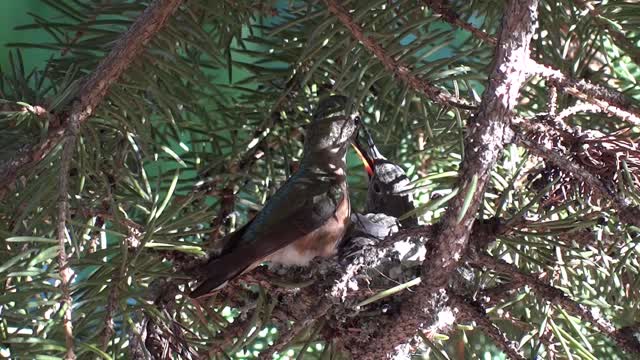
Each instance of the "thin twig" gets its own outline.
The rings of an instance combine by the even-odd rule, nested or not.
[[[528,274],[523,273],[519,268],[500,259],[496,259],[488,255],[480,254],[477,259],[470,262],[474,266],[481,267],[485,269],[509,275],[513,279],[529,286],[540,296],[552,304],[557,304],[571,314],[588,322],[597,329],[613,340],[627,351],[634,353],[640,352],[640,344],[637,340],[632,341],[628,338],[621,335],[609,321],[593,310],[571,299],[561,290],[545,283]]]
[[[559,113],[553,118],[553,122],[557,124],[561,124],[565,125],[560,127],[565,131],[569,130],[567,125],[564,124],[564,120],[579,113],[586,112],[598,113],[602,110],[597,106],[593,104],[587,103],[581,103],[583,104],[578,104],[570,107],[563,110]],[[553,86],[552,89],[556,89]]]
[[[61,50],[61,56],[65,56],[71,49],[72,46],[75,45],[86,32],[85,27],[83,27],[75,33],[74,37],[70,39],[66,46]],[[90,15],[85,23],[95,22],[99,14],[103,12],[105,7],[110,4],[110,0],[103,0],[103,2],[97,5],[97,7],[91,16]],[[67,37],[69,36],[64,36]]]
[[[489,288],[483,290],[477,294],[476,298],[482,301],[485,306],[492,307],[496,305],[507,298],[510,297],[519,290],[525,284],[519,281],[513,280],[508,282]]]
[[[102,332],[101,337],[101,342],[102,350],[106,351],[112,336],[116,333],[115,332],[113,317],[118,303],[120,291],[119,292],[120,280],[119,276],[114,276],[111,281],[111,288],[109,292],[107,303],[105,310],[106,313],[105,318],[105,326]]]
[[[530,74],[538,75],[546,79],[553,85],[559,89],[579,99],[596,105],[609,114],[620,118],[634,125],[640,125],[640,112],[632,106],[630,102],[624,95],[602,87],[590,83],[584,80],[575,80],[566,76],[560,71],[531,60],[526,66]]]
[[[447,22],[471,33],[475,37],[494,45],[498,44],[496,38],[480,29],[476,28],[471,24],[461,19],[460,17],[451,7],[448,0],[423,0],[424,3],[435,13],[440,15]]]
[[[460,309],[461,315],[459,316],[475,322],[483,331],[487,336],[491,338],[498,347],[511,359],[523,360],[526,358],[517,350],[517,344],[509,340],[506,336],[489,318],[486,313],[486,311],[481,305],[459,295],[452,295],[450,301],[452,304]]]
[[[611,22],[603,17],[598,9],[597,9],[591,4],[583,0],[573,0],[577,5],[588,11],[588,14],[592,15],[597,24],[607,30],[615,44],[620,48],[626,51],[631,59],[638,65],[640,65],[640,51],[636,45],[621,31],[614,27]]]
[[[267,144],[269,137],[271,127],[282,121],[280,112],[284,110],[299,89],[299,84],[295,75],[291,82],[274,104],[270,113],[269,118],[264,120],[262,125],[254,132],[251,143],[247,145],[247,150],[235,161],[228,166],[228,171],[233,174],[232,178],[220,192],[218,197],[219,205],[218,213],[211,223],[212,230],[208,242],[213,248],[218,250],[226,244],[218,244],[225,221],[234,211],[236,204],[236,194],[234,189],[238,188],[241,189],[246,187],[249,181],[245,175],[260,158],[260,152]],[[237,184],[243,179],[244,184]],[[206,187],[210,187],[209,183]]]
[[[221,335],[208,350],[207,357],[212,357],[224,353],[224,350],[230,347],[234,344],[234,339],[238,339],[238,341],[242,341],[241,336],[249,331],[249,328],[255,325],[253,317],[246,313],[244,319],[236,319],[221,331]]]
[[[543,144],[533,140],[537,136],[530,136],[536,133],[535,127],[529,126],[530,122],[523,119],[516,119],[513,123],[517,142],[531,151],[536,155],[541,157],[585,183],[600,196],[611,201],[618,213],[619,218],[624,222],[638,226],[640,226],[640,210],[636,207],[629,205],[627,201],[615,191],[613,184],[609,184],[605,182],[578,163],[567,158],[565,154],[562,154],[555,150],[549,148]]]
[[[70,360],[75,359],[72,316],[72,300],[70,288],[71,280],[73,276],[73,272],[69,265],[66,250],[67,229],[66,222],[69,211],[69,204],[68,200],[70,168],[75,146],[77,135],[79,131],[79,126],[76,117],[72,117],[69,122],[69,130],[63,141],[63,150],[60,161],[58,212],[57,233],[57,237],[59,249],[58,258],[60,278],[60,287],[62,295],[62,299],[61,308],[63,308],[63,325],[65,337],[65,342],[67,350],[65,357],[66,360]]]
[[[556,87],[552,85],[549,89],[549,95],[548,112],[550,116],[554,116],[557,114],[557,110],[558,104],[557,105],[558,96],[558,92]]]
[[[411,75],[411,69],[403,63],[396,60],[385,52],[381,45],[371,37],[367,35],[361,26],[357,24],[347,10],[335,0],[324,0],[330,12],[337,17],[344,26],[351,32],[352,36],[363,44],[365,48],[371,52],[384,66],[388,71],[392,72],[395,76],[414,90],[424,94],[430,99],[442,105],[456,107],[468,110],[475,109],[475,106],[463,99],[451,95],[424,80]]]
[[[106,351],[111,338],[115,333],[115,325],[113,319],[118,306],[119,305],[121,286],[120,282],[127,276],[127,254],[130,250],[131,244],[139,244],[142,234],[137,227],[129,226],[128,228],[128,236],[123,239],[125,256],[125,260],[120,264],[120,268],[116,274],[112,277],[110,285],[111,285],[109,292],[107,305],[105,311],[105,326],[101,333],[102,343],[102,350]]]
[[[20,151],[10,160],[0,163],[0,189],[4,188],[13,183],[18,172],[34,166],[44,159],[64,139],[67,129],[66,123],[73,117],[79,126],[89,119],[104,99],[109,88],[119,79],[122,74],[139,55],[149,41],[167,22],[184,0],[155,0],[137,19],[128,31],[121,36],[111,51],[100,63],[96,69],[84,82],[78,93],[78,99],[74,102],[67,118],[59,119],[60,124],[51,128],[46,139],[38,144],[26,147]]]

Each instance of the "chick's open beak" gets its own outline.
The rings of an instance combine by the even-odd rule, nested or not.
[[[358,141],[357,136],[351,144],[356,153],[362,162],[365,169],[369,177],[371,177],[374,175],[373,166],[373,160],[370,155],[367,148],[363,147],[359,140]]]
[[[375,162],[386,159],[380,152],[376,146],[370,133],[361,120],[359,124],[358,132],[352,144],[357,153],[364,165],[366,171],[370,178],[374,176]],[[357,137],[362,134],[367,144],[363,145]]]

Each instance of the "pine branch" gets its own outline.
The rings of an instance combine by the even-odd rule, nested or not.
[[[589,3],[582,0],[574,0],[572,1],[582,8],[587,10],[588,14],[592,15],[596,23],[603,28],[607,30],[615,44],[620,48],[628,52],[628,54],[633,61],[640,67],[640,51],[637,46],[637,45],[627,38],[625,34],[621,31],[612,26],[610,22],[602,18],[602,16],[599,10]]]
[[[71,49],[86,33],[84,29],[79,29],[81,30],[76,31],[73,38],[69,39],[66,46],[60,52],[60,56],[65,56]],[[95,22],[99,14],[100,14],[107,8],[111,5],[111,0],[107,0],[102,2],[94,9],[94,13],[90,16],[88,18],[86,22],[89,23]],[[68,34],[64,37],[68,38]]]
[[[272,359],[274,354],[282,350],[298,335],[313,323],[327,314],[333,304],[325,299],[321,299],[309,310],[309,314],[305,319],[299,320],[289,329],[283,332],[273,345],[260,354],[259,359],[264,360]]]
[[[62,295],[62,300],[61,307],[63,310],[63,326],[67,351],[65,356],[65,360],[75,360],[72,314],[72,310],[73,304],[71,295],[70,284],[73,277],[73,271],[69,266],[66,250],[67,228],[66,223],[69,211],[69,204],[68,200],[70,168],[75,148],[76,140],[79,130],[79,123],[77,117],[72,117],[69,121],[68,127],[69,131],[63,140],[63,150],[60,164],[57,235],[58,244],[59,248],[58,259],[60,278],[60,287]]]
[[[111,280],[111,288],[109,292],[107,303],[105,310],[105,326],[101,334],[101,350],[106,351],[110,341],[112,340],[111,338],[115,333],[114,323],[113,319],[119,299],[120,293],[119,288],[120,284],[119,283],[121,279],[117,276],[114,276]]]
[[[586,183],[602,198],[609,199],[618,212],[619,218],[625,222],[638,226],[640,226],[640,208],[629,205],[627,200],[617,193],[616,193],[614,184],[606,183],[598,177],[582,166],[559,152],[536,140],[548,136],[548,130],[546,134],[536,129],[536,127],[531,125],[532,121],[519,118],[513,122],[514,130],[517,142],[530,150],[536,155],[541,157],[580,180]],[[575,111],[584,110],[582,107],[575,107],[561,112],[554,122],[559,123],[564,116],[568,116]],[[578,143],[577,139],[569,133],[564,136],[570,138],[569,143]]]
[[[361,26],[355,23],[349,12],[345,9],[335,0],[325,0],[325,3],[331,13],[337,17],[340,21],[351,33],[353,37],[359,41],[384,65],[386,69],[394,74],[399,79],[413,89],[424,94],[430,99],[442,105],[456,107],[467,110],[472,110],[476,108],[464,99],[453,96],[434,86],[425,80],[416,77],[411,75],[411,69],[401,62],[388,55],[382,47],[372,38],[366,35]]]
[[[518,100],[520,88],[525,80],[525,71],[526,63],[529,58],[529,44],[537,25],[537,1],[533,0],[526,2],[511,2],[505,11],[499,44],[496,54],[495,63],[489,79],[489,85],[485,93],[478,113],[469,123],[469,133],[465,138],[465,152],[459,176],[458,193],[450,202],[448,208],[439,225],[441,230],[433,243],[428,246],[427,257],[423,265],[423,274],[424,286],[442,288],[446,285],[449,275],[457,266],[467,249],[469,236],[488,182],[490,178],[490,173],[504,145],[506,137],[510,136],[509,124],[512,119],[512,112]]]
[[[475,37],[484,41],[492,45],[498,44],[496,38],[480,29],[477,28],[461,19],[460,17],[451,7],[448,0],[423,0],[423,3],[428,7],[433,10],[433,12],[440,15],[444,21],[469,32]]]
[[[511,0],[508,5],[503,16],[503,23],[493,69],[478,113],[470,125],[471,131],[465,138],[465,154],[459,177],[458,194],[451,202],[439,225],[440,231],[435,239],[428,243],[427,256],[423,264],[423,282],[402,307],[396,323],[377,339],[373,339],[365,351],[377,358],[390,358],[397,346],[412,338],[417,330],[424,326],[428,309],[432,309],[437,298],[438,289],[442,289],[447,283],[450,275],[455,269],[467,250],[469,237],[490,173],[508,135],[508,126],[522,85],[526,76],[524,69],[529,58],[529,44],[536,27],[537,0],[521,1]]]
[[[531,73],[544,77],[559,89],[582,100],[592,103],[600,107],[603,111],[636,125],[640,124],[640,111],[632,106],[629,100],[622,94],[597,85],[591,84],[583,80],[578,81],[573,79],[559,71],[531,60],[531,64],[526,65]],[[448,0],[423,0],[423,2],[435,12],[441,15],[443,20],[453,25],[469,31],[474,36],[491,44],[497,43],[494,38],[460,19],[448,3]]]
[[[483,331],[487,336],[491,338],[498,347],[510,358],[520,360],[526,359],[519,351],[516,344],[509,340],[505,334],[490,320],[486,313],[486,311],[480,304],[476,303],[471,300],[459,295],[452,295],[450,299],[452,305],[459,308],[461,312],[460,317],[469,320],[474,321]]]
[[[93,73],[85,80],[78,93],[78,98],[73,104],[68,117],[61,113],[57,114],[60,125],[51,128],[46,139],[39,144],[26,148],[9,161],[0,164],[0,189],[7,187],[14,181],[18,172],[35,165],[41,161],[59,145],[67,132],[67,125],[74,117],[79,127],[90,118],[105,97],[110,87],[119,79],[122,74],[141,53],[148,42],[167,22],[180,5],[183,0],[155,0],[138,18],[128,31],[122,35],[108,55],[101,62]]]
[[[631,353],[636,353],[640,352],[640,344],[637,340],[633,341],[626,337],[619,331],[606,319],[599,314],[580,304],[569,298],[564,292],[559,289],[544,283],[532,276],[524,273],[515,266],[500,259],[496,259],[486,254],[480,254],[477,260],[469,262],[474,266],[509,275],[516,281],[528,285],[540,296],[552,304],[557,304],[573,315],[582,319],[588,322],[601,332],[610,338],[627,351]]]
[[[640,125],[640,112],[632,106],[629,100],[623,95],[614,91],[589,83],[584,80],[578,81],[570,78],[559,71],[531,60],[529,64],[526,65],[531,74],[536,74],[546,79],[553,85],[564,92],[582,100],[596,105],[609,114],[620,118],[634,125]]]

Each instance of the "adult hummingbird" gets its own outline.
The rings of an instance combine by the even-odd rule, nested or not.
[[[362,123],[359,129],[365,136],[366,146],[356,137],[354,141],[354,148],[361,159],[363,163],[369,179],[368,190],[366,204],[366,213],[381,213],[398,218],[407,213],[415,208],[412,200],[411,183],[403,168],[384,157],[375,144],[370,133]],[[400,221],[400,224],[405,227],[413,226],[417,225],[417,220],[415,216],[411,216]]]
[[[350,203],[347,190],[345,157],[347,149],[357,129],[357,116],[345,114],[347,98],[342,96],[330,96],[320,101],[314,117],[305,134],[303,156],[298,169],[276,192],[252,220],[228,237],[226,246],[220,255],[208,261],[201,272],[203,280],[190,296],[199,297],[219,287],[225,283],[267,261],[288,265],[306,265],[316,256],[329,256],[335,253],[337,245],[344,235],[350,220]]]

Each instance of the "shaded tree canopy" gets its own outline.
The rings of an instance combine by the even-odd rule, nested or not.
[[[0,354],[7,358],[330,359],[479,358],[483,357],[612,359],[635,358],[640,350],[637,325],[640,222],[640,151],[637,144],[640,120],[640,34],[640,6],[635,1],[533,0],[289,1],[207,0],[40,0],[44,10],[16,29],[44,40],[7,43],[11,52],[0,72]],[[257,268],[206,299],[194,300],[187,295],[199,275],[193,269],[233,231],[249,221],[299,165],[305,131],[322,98],[330,93],[347,97],[347,110],[358,113],[384,155],[407,171],[415,209],[404,216],[416,216],[418,225],[406,227],[380,214],[366,218],[387,225],[385,234],[351,233],[352,240],[337,256],[314,261],[309,268]],[[352,152],[347,159],[351,207],[355,213],[364,213],[369,178]],[[32,68],[34,50],[47,57]]]

